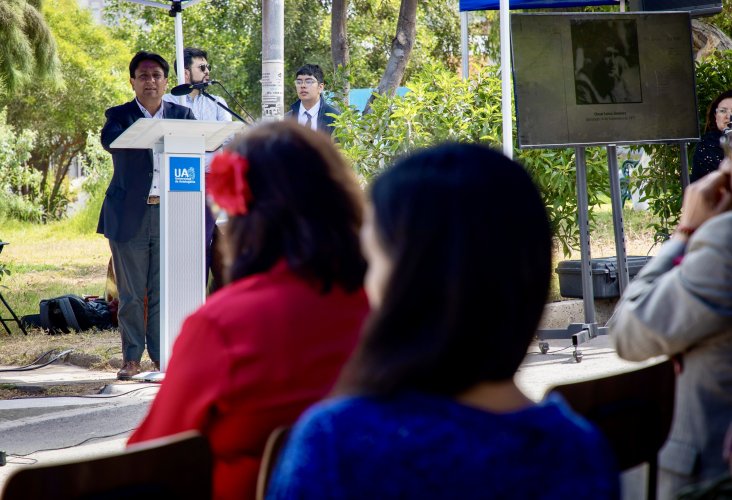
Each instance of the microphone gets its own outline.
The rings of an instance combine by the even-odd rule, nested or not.
[[[171,94],[175,96],[181,96],[190,94],[192,91],[204,89],[209,86],[213,84],[217,84],[218,82],[214,80],[213,80],[192,84],[185,84],[179,85],[171,89]]]

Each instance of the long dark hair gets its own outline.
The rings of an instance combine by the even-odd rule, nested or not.
[[[551,269],[551,232],[546,212],[537,189],[523,168],[499,153],[481,145],[448,144],[405,157],[375,181],[371,191],[377,236],[391,260],[392,269],[380,307],[368,319],[361,345],[346,367],[336,390],[340,393],[385,394],[407,389],[454,395],[482,381],[500,381],[510,379],[522,361],[542,314],[547,294]]]
[[[705,132],[718,131],[718,128],[716,122],[716,110],[722,100],[729,98],[732,98],[732,90],[727,90],[719,95],[709,106],[707,110],[705,128]]]
[[[232,281],[268,270],[283,258],[291,270],[303,278],[316,283],[326,293],[335,283],[350,292],[361,287],[365,270],[365,262],[360,251],[358,233],[362,218],[362,193],[352,172],[327,136],[308,129],[291,120],[261,125],[229,145],[229,149],[237,152],[248,160],[249,166],[247,177],[253,198],[245,215],[230,218],[227,227],[231,265],[228,276]]]

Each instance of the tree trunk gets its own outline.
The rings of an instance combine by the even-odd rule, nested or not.
[[[721,30],[716,26],[694,19],[692,21],[692,34],[694,57],[696,61],[701,61],[713,53],[732,49],[732,40]]]
[[[38,150],[31,151],[31,156],[27,163],[33,167],[33,168],[41,172],[41,179],[39,187],[39,195],[41,196],[45,189],[46,184],[48,180],[48,174],[50,159],[48,155],[44,153],[38,152]]]
[[[387,66],[376,91],[379,94],[394,94],[397,88],[400,84],[404,75],[414,43],[416,34],[416,24],[417,0],[401,0],[400,11],[397,26],[396,35],[392,42],[391,51]],[[370,112],[370,106],[375,96],[372,96],[367,103],[364,113]]]
[[[347,106],[349,102],[350,85],[349,78],[350,71],[348,66],[350,57],[347,36],[347,18],[348,0],[333,0],[332,4],[331,23],[331,52],[334,70],[341,70],[343,98]]]

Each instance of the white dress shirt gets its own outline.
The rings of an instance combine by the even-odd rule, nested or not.
[[[151,187],[149,192],[149,196],[160,196],[160,155],[153,153],[153,175]],[[136,101],[145,118],[164,119],[164,107],[161,102],[160,107],[153,117],[148,110],[136,99]]]
[[[298,117],[298,122],[303,125],[305,125],[307,121],[307,117],[305,114],[306,111],[311,117],[311,129],[317,132],[317,118],[321,103],[319,99],[314,106],[307,111],[304,106],[302,102],[300,102],[299,112]]]

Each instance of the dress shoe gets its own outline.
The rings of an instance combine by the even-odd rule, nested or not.
[[[140,363],[135,361],[128,361],[124,363],[122,368],[118,371],[117,376],[117,380],[128,380],[135,375],[139,374],[141,372],[140,367]]]

